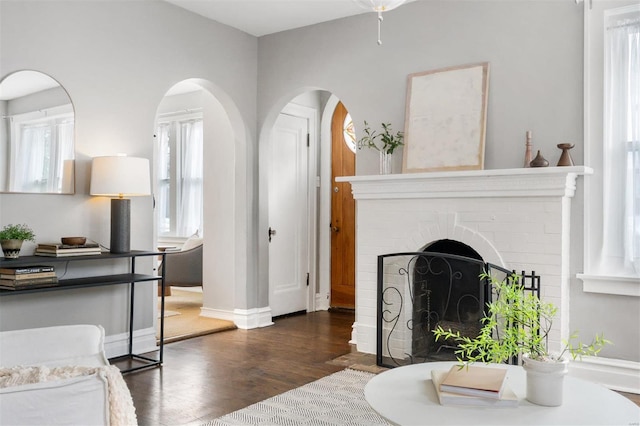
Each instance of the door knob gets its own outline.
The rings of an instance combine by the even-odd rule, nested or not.
[[[268,232],[268,241],[271,242],[272,238],[272,236],[276,235],[276,230],[269,227]]]
[[[339,229],[341,228],[333,226],[332,225],[331,230],[334,232],[339,232]]]

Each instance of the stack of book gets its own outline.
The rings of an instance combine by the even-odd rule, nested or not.
[[[36,248],[35,255],[41,256],[58,257],[87,255],[98,255],[102,252],[98,243],[87,243],[80,245],[72,245],[52,243],[50,244],[38,244]]]
[[[41,265],[24,267],[4,267],[0,268],[0,289],[16,290],[36,286],[47,286],[57,284],[58,280],[53,266]]]
[[[431,377],[441,405],[468,405],[502,407],[513,407],[518,405],[518,398],[508,385],[506,378],[506,369],[475,366],[467,366],[453,365],[450,370],[431,370]]]

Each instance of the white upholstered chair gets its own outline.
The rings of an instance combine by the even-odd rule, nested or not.
[[[109,366],[104,350],[104,328],[94,325],[67,325],[0,332],[0,425],[99,425],[136,424],[135,412],[129,391],[117,368]]]

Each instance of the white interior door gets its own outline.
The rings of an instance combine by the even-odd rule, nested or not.
[[[308,119],[285,114],[280,114],[275,124],[270,143],[269,182],[269,215],[270,233],[269,254],[269,303],[273,317],[307,309],[308,287],[308,181],[308,150],[307,145]]]

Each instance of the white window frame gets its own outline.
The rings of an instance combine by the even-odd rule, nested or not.
[[[640,297],[640,274],[629,264],[624,262],[623,256],[614,256],[604,251],[605,205],[606,182],[603,156],[604,51],[605,11],[618,8],[638,7],[637,0],[592,0],[585,3],[584,30],[584,96],[585,100],[584,117],[585,149],[585,165],[592,167],[595,174],[585,177],[584,221],[584,273],[576,275],[583,281],[583,291],[590,292]]]
[[[194,233],[198,233],[202,237],[202,229],[194,230],[187,235],[178,235],[176,228],[177,215],[179,214],[178,207],[178,201],[181,196],[180,192],[182,187],[177,181],[178,177],[181,173],[179,169],[180,160],[179,155],[180,155],[181,123],[196,120],[203,121],[203,112],[169,114],[165,115],[156,123],[158,128],[162,125],[169,125],[170,129],[170,138],[171,154],[170,165],[172,172],[169,184],[170,188],[175,188],[170,193],[170,216],[174,219],[171,223],[169,233],[161,233],[158,228],[158,241],[164,243],[181,243],[185,241]],[[159,186],[159,181],[155,184]],[[203,227],[201,222],[200,227]]]

